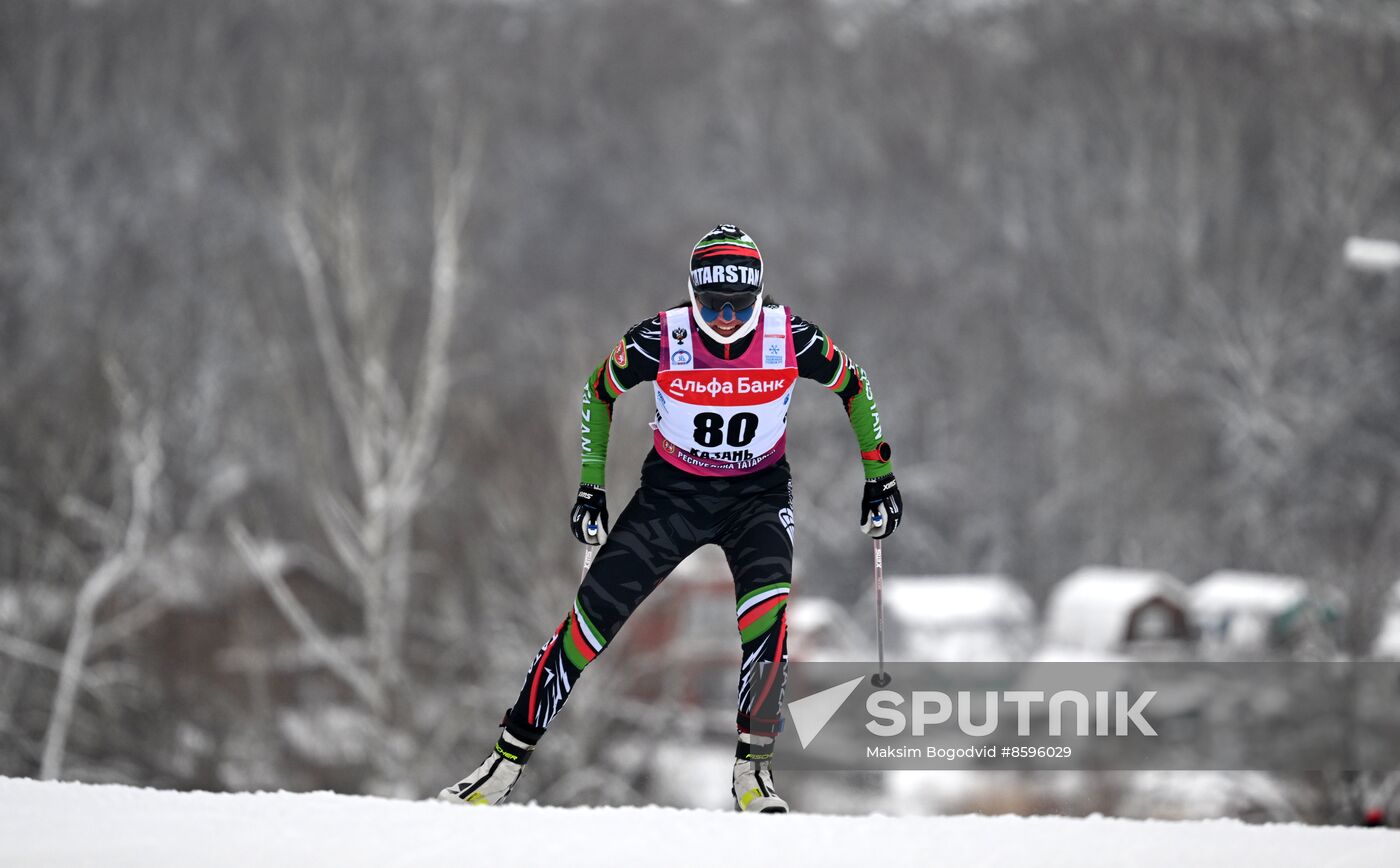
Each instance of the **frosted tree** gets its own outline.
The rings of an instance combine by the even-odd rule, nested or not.
[[[58,681],[45,735],[39,776],[47,780],[62,775],[71,725],[90,650],[99,631],[99,617],[103,605],[117,588],[136,574],[149,548],[158,487],[165,458],[160,441],[160,420],[157,414],[144,410],[139,399],[129,388],[115,363],[108,362],[108,378],[117,399],[121,422],[116,437],[116,473],[127,487],[106,508],[91,503],[76,494],[70,494],[63,504],[70,516],[89,524],[101,542],[100,555],[77,593],[72,624],[58,673]]]
[[[371,265],[369,210],[356,198],[353,146],[339,160],[325,193],[312,186],[304,172],[294,174],[291,193],[281,204],[282,233],[292,255],[315,340],[316,359],[331,401],[336,437],[344,444],[344,463],[334,459],[335,444],[319,444],[324,453],[307,467],[304,489],[338,575],[328,578],[343,583],[362,614],[358,635],[334,636],[298,598],[283,575],[294,554],[289,541],[251,531],[239,520],[228,523],[227,536],[305,648],[348,689],[374,722],[376,744],[369,749],[375,766],[389,781],[402,782],[405,766],[418,752],[409,727],[401,727],[408,684],[404,655],[413,574],[415,521],[436,492],[434,470],[443,434],[445,409],[452,377],[449,348],[457,311],[465,301],[461,243],[476,163],[476,140],[469,138],[455,153],[440,146],[433,154],[433,203],[429,303],[407,387],[395,376],[394,328],[413,294],[378,279]]]

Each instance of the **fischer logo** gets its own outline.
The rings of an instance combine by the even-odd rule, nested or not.
[[[712,370],[697,371],[664,371],[657,378],[665,395],[692,404],[734,406],[765,404],[778,400],[793,386],[797,372],[792,369],[767,371],[755,370]]]

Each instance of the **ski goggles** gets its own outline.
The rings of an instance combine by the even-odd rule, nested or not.
[[[704,321],[708,323],[721,318],[727,308],[731,317],[741,322],[747,322],[755,312],[758,293],[703,292],[697,290],[694,295],[699,305],[699,312]]]

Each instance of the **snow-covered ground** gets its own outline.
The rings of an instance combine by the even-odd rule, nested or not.
[[[742,816],[724,812],[657,808],[566,809],[515,805],[491,809],[320,793],[188,793],[0,778],[0,866],[203,866],[397,866],[422,865],[519,866],[733,866],[737,865],[870,866],[938,865],[953,868],[1109,868],[1237,868],[1242,865],[1311,868],[1391,868],[1400,864],[1400,831],[1282,825],[1252,826],[1232,821],[1174,822],[1003,816],[904,817]]]

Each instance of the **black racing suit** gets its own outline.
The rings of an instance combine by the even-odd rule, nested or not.
[[[570,611],[537,653],[504,724],[515,738],[535,744],[563,706],[583,670],[605,648],[640,604],[681,561],[704,544],[717,544],[723,550],[735,581],[736,615],[742,646],[736,725],[740,732],[772,737],[781,729],[779,706],[786,680],[786,601],[791,588],[794,533],[791,475],[787,460],[748,475],[724,477],[697,476],[672,465],[652,450],[643,463],[640,488],[619,516],[583,580]],[[610,419],[613,401],[623,392],[658,376],[661,318],[654,317],[633,327],[588,381],[584,396],[584,481],[602,485],[608,428],[597,419]],[[857,436],[868,479],[890,472],[888,462],[877,457],[881,429],[866,375],[816,327],[793,315],[791,320],[799,377],[816,380],[841,396]],[[754,335],[723,346],[700,334],[708,350],[719,357],[741,356]]]

